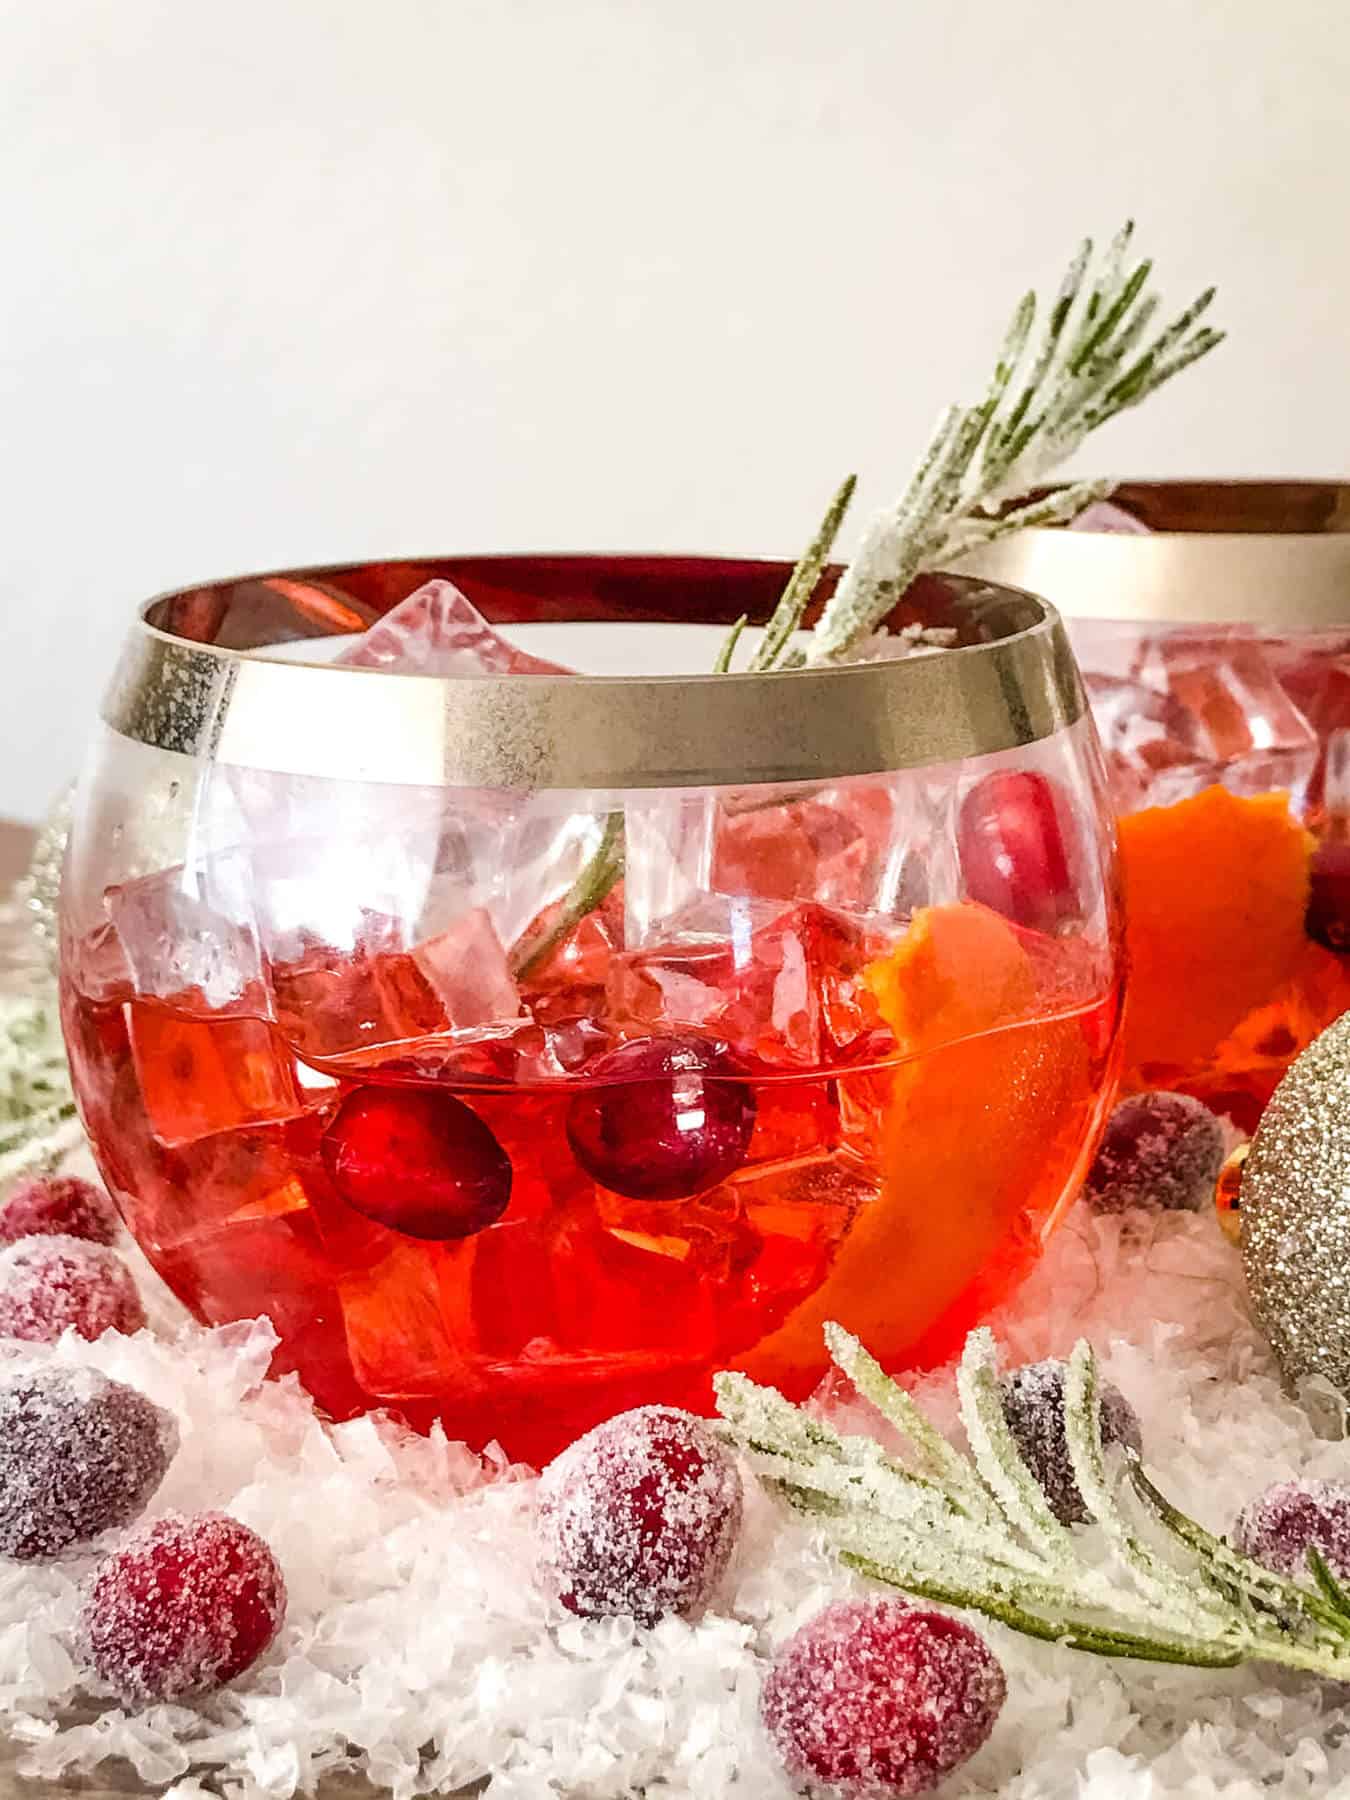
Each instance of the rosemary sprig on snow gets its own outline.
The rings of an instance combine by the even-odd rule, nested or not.
[[[1184,1515],[1157,1490],[1131,1452],[1122,1452],[1139,1521],[1127,1512],[1109,1475],[1101,1442],[1095,1359],[1086,1342],[1076,1347],[1064,1388],[1067,1437],[1076,1481],[1089,1513],[1106,1537],[1111,1556],[1102,1563],[1083,1539],[1055,1519],[1004,1418],[992,1335],[981,1329],[968,1338],[957,1381],[970,1456],[950,1445],[851,1334],[832,1324],[825,1332],[835,1364],[909,1443],[910,1461],[896,1460],[871,1438],[842,1435],[777,1394],[733,1373],[717,1377],[718,1404],[732,1434],[771,1488],[819,1525],[847,1563],[877,1580],[925,1598],[980,1612],[1028,1635],[1103,1655],[1213,1667],[1264,1660],[1342,1680],[1350,1678],[1350,1601],[1317,1558],[1307,1586],[1271,1574]]]

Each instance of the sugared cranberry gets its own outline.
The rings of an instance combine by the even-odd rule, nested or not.
[[[451,1095],[422,1089],[371,1086],[356,1090],[341,1105],[321,1144],[324,1164],[336,1190],[349,1205],[369,1219],[414,1238],[433,1241],[467,1238],[493,1224],[507,1210],[513,1174],[509,1157],[488,1126],[465,1104]]]
[[[0,1385],[0,1554],[25,1562],[47,1558],[136,1519],[159,1486],[178,1447],[178,1429],[173,1417],[134,1389],[87,1368],[42,1367],[12,1375]]]
[[[71,1237],[28,1237],[0,1251],[0,1336],[52,1343],[69,1327],[91,1342],[110,1330],[132,1334],[146,1324],[144,1309],[128,1268],[109,1248]]]
[[[1113,1112],[1083,1189],[1083,1197],[1096,1212],[1113,1214],[1132,1209],[1190,1211],[1210,1205],[1225,1156],[1225,1136],[1220,1120],[1199,1101],[1184,1094],[1159,1091],[1134,1095],[1121,1102]]]
[[[1350,952],[1350,842],[1329,839],[1318,846],[1311,861],[1309,896],[1305,922],[1308,935],[1322,946],[1343,954]]]
[[[595,1086],[576,1096],[568,1110],[567,1135],[578,1164],[599,1184],[624,1196],[655,1201],[687,1198],[721,1182],[743,1162],[755,1122],[754,1094],[718,1046],[690,1036],[636,1039],[596,1059],[586,1073]]]
[[[966,794],[960,809],[957,840],[967,896],[1021,925],[1048,933],[1078,914],[1079,907],[1064,825],[1069,803],[1050,779],[1036,771],[1000,771],[984,777]]]
[[[743,1488],[735,1462],[706,1425],[686,1413],[653,1405],[618,1415],[580,1438],[544,1470],[539,1489],[541,1560],[546,1579],[568,1610],[587,1617],[630,1616],[647,1626],[670,1614],[689,1615],[705,1607],[726,1568],[741,1526]]]
[[[780,1650],[762,1692],[762,1719],[791,1777],[821,1784],[841,1800],[880,1800],[926,1793],[983,1746],[1007,1695],[1002,1668],[981,1637],[960,1620],[890,1598],[835,1602],[797,1631]]]
[[[1325,1480],[1277,1482],[1252,1501],[1236,1520],[1232,1535],[1236,1548],[1279,1575],[1308,1578],[1307,1550],[1315,1547],[1337,1580],[1350,1581],[1350,1486]]]
[[[114,1244],[118,1233],[118,1215],[106,1192],[77,1177],[37,1176],[18,1183],[0,1207],[0,1242],[11,1243],[29,1236],[63,1235],[105,1245]]]
[[[239,1677],[268,1649],[285,1618],[286,1592],[282,1574],[268,1546],[254,1531],[227,1515],[211,1512],[190,1516],[169,1514],[144,1527],[96,1569],[85,1591],[78,1637],[95,1673],[127,1703],[166,1701],[211,1691]]]
[[[1077,1485],[1068,1448],[1064,1405],[1066,1364],[1053,1358],[1017,1369],[1002,1381],[1002,1397],[1005,1416],[1021,1455],[1039,1483],[1055,1516],[1066,1526],[1088,1521],[1089,1515]],[[1143,1449],[1139,1420],[1128,1400],[1113,1386],[1105,1383],[1099,1389],[1099,1420],[1103,1447],[1124,1446],[1138,1453]]]

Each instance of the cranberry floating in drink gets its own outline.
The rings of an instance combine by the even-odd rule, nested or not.
[[[597,1058],[589,1073],[594,1086],[571,1101],[567,1119],[567,1138],[580,1167],[605,1188],[636,1199],[673,1200],[689,1198],[732,1175],[745,1158],[754,1126],[755,1106],[752,1089],[734,1074],[734,1066],[718,1048],[687,1037],[634,1040]]]
[[[821,1322],[839,1318],[891,1367],[942,1357],[1029,1266],[1072,1193],[1109,1094],[1118,1024],[1114,879],[1097,747],[1056,619],[1028,595],[937,577],[912,590],[898,616],[954,650],[762,677],[708,674],[730,621],[769,614],[789,572],[779,564],[627,558],[484,558],[252,578],[154,602],[127,650],[79,801],[64,896],[63,1014],[79,1103],[111,1194],[139,1245],[195,1315],[214,1324],[266,1313],[279,1335],[274,1370],[296,1373],[334,1417],[376,1408],[541,1462],[602,1420],[638,1406],[709,1410],[712,1371],[736,1364],[801,1395],[824,1369]],[[326,640],[333,619],[374,629]]]
[[[328,1174],[339,1195],[359,1213],[408,1236],[433,1241],[470,1237],[495,1222],[507,1208],[511,1185],[511,1162],[489,1129],[467,1106],[447,1093],[409,1089],[387,1089],[371,1086],[349,1092],[323,1137],[322,1154]]]

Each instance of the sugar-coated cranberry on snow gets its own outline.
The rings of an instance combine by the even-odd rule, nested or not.
[[[1056,1518],[1065,1525],[1087,1522],[1089,1516],[1074,1473],[1068,1445],[1065,1412],[1065,1379],[1068,1365],[1054,1358],[1013,1370],[1000,1384],[1004,1413],[1020,1453],[1040,1485]],[[1105,1448],[1121,1445],[1140,1453],[1143,1447],[1139,1421],[1132,1406],[1113,1384],[1099,1386],[1098,1405],[1101,1439]]]
[[[110,1330],[130,1334],[142,1328],[146,1321],[144,1308],[128,1268],[110,1248],[63,1235],[26,1237],[0,1250],[0,1336],[53,1343],[68,1327],[91,1342]]]
[[[118,1215],[112,1201],[103,1190],[77,1176],[33,1176],[17,1183],[0,1205],[0,1242],[9,1243],[31,1236],[63,1235],[106,1245],[115,1243],[119,1229]]]
[[[1121,1102],[1113,1112],[1084,1185],[1083,1198],[1094,1211],[1113,1214],[1133,1209],[1156,1211],[1196,1211],[1212,1203],[1215,1185],[1226,1155],[1226,1139],[1221,1121],[1201,1102],[1187,1095],[1160,1090],[1132,1095]]]
[[[1324,1480],[1291,1480],[1276,1483],[1248,1504],[1234,1524],[1233,1541],[1242,1552],[1276,1573],[1287,1577],[1312,1578],[1307,1551],[1315,1548],[1337,1580],[1350,1583],[1350,1485]]]
[[[798,1630],[780,1649],[761,1695],[763,1721],[788,1773],[842,1800],[885,1800],[929,1792],[985,1744],[1003,1704],[1007,1688],[1001,1667],[981,1637],[963,1621],[892,1598],[837,1601]]]
[[[665,1615],[698,1613],[707,1605],[727,1566],[741,1526],[743,1487],[734,1459],[705,1422],[672,1408],[648,1406],[618,1415],[580,1438],[544,1470],[539,1489],[539,1536],[543,1578],[569,1610],[587,1617],[630,1616],[649,1626]]]
[[[178,1447],[178,1426],[171,1415],[134,1389],[91,1368],[42,1365],[22,1368],[0,1381],[0,1555],[24,1561],[48,1558],[136,1520],[158,1488]]]
[[[285,1617],[285,1580],[269,1548],[259,1535],[229,1515],[207,1512],[189,1516],[169,1514],[142,1528],[96,1568],[84,1591],[78,1637],[92,1671],[127,1704],[174,1700],[215,1690],[245,1673],[271,1645]]]

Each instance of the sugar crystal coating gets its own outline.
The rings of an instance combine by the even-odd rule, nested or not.
[[[90,1342],[110,1330],[131,1334],[146,1325],[145,1312],[129,1270],[112,1249],[69,1236],[27,1237],[0,1250],[0,1336],[53,1343],[68,1327]]]
[[[1066,1364],[1054,1358],[1015,1369],[1001,1383],[1004,1412],[1020,1453],[1041,1486],[1055,1516],[1065,1525],[1087,1522],[1089,1516],[1075,1478],[1067,1441],[1064,1405]],[[1100,1385],[1098,1403],[1103,1448],[1122,1445],[1140,1453],[1143,1445],[1138,1417],[1125,1396],[1108,1382]]]
[[[577,1163],[600,1184],[627,1197],[666,1200],[690,1197],[727,1178],[744,1160],[754,1126],[756,1105],[751,1087],[734,1077],[724,1048],[687,1035],[633,1040],[599,1058],[587,1073],[600,1085],[579,1094],[568,1109],[567,1136]]]
[[[25,1237],[63,1235],[109,1246],[116,1241],[119,1228],[118,1214],[109,1196],[94,1184],[76,1177],[37,1176],[18,1182],[0,1206],[0,1242],[13,1243]]]
[[[1098,1212],[1117,1213],[1136,1207],[1156,1211],[1198,1210],[1210,1204],[1226,1151],[1222,1124],[1200,1101],[1179,1093],[1159,1091],[1127,1097],[1113,1112],[1083,1190],[1084,1199]]]
[[[223,1513],[207,1512],[191,1516],[169,1514],[140,1529],[122,1548],[99,1564],[85,1590],[78,1636],[91,1668],[126,1703],[166,1701],[215,1690],[242,1675],[269,1648],[285,1617],[286,1591],[283,1576],[266,1542],[248,1527]]]
[[[1005,1700],[1006,1682],[999,1663],[977,1633],[959,1620],[894,1599],[836,1601],[795,1633],[780,1650],[762,1691],[761,1714],[789,1775],[825,1785],[825,1792],[842,1800],[881,1800],[926,1793],[978,1750],[987,1739]]]
[[[1306,1558],[1309,1547],[1315,1548],[1339,1581],[1350,1581],[1350,1486],[1326,1480],[1283,1481],[1270,1487],[1250,1503],[1237,1518],[1232,1533],[1236,1548],[1279,1575],[1309,1579],[1311,1572]]]
[[[178,1427],[172,1416],[134,1389],[91,1368],[45,1366],[21,1370],[0,1384],[0,1555],[24,1561],[46,1559],[137,1519],[159,1486],[178,1447]]]
[[[669,1614],[688,1615],[703,1610],[726,1569],[741,1526],[744,1493],[736,1463],[707,1426],[690,1415],[671,1408],[648,1406],[618,1415],[577,1440],[544,1470],[539,1491],[539,1549],[546,1578],[568,1610],[587,1617],[630,1616],[647,1625]]]

